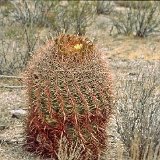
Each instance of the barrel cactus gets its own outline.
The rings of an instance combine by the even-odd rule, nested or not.
[[[86,153],[90,153],[91,159],[97,159],[106,146],[106,127],[112,112],[112,86],[110,73],[105,61],[103,60],[102,55],[96,48],[94,44],[88,39],[84,37],[76,35],[59,35],[57,38],[50,40],[35,53],[26,70],[25,81],[27,88],[29,110],[27,120],[25,148],[29,151],[33,152],[43,157],[53,158],[57,159],[57,152],[59,145],[59,141],[62,137],[66,138],[68,145],[72,142],[77,142],[83,146],[84,150],[81,157],[86,157]]]

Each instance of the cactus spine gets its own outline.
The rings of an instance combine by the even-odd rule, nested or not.
[[[61,137],[65,137],[69,145],[72,142],[77,142],[83,145],[84,149],[82,157],[86,155],[87,152],[90,152],[90,157],[96,160],[106,146],[106,129],[112,110],[112,94],[110,73],[106,64],[107,63],[102,60],[101,55],[91,41],[83,37],[75,35],[61,35],[53,40],[48,41],[34,56],[30,62],[26,71],[25,80],[27,84],[29,110],[27,122],[26,133],[27,134],[25,147],[26,147],[28,151],[34,152],[44,157],[57,158],[58,143]]]

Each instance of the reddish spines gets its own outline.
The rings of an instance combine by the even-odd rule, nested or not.
[[[27,150],[34,152],[44,157],[57,158],[58,143],[61,137],[65,137],[69,147],[72,142],[76,142],[83,145],[84,151],[82,157],[86,155],[89,151],[91,159],[96,159],[106,146],[106,127],[112,112],[112,86],[109,69],[104,64],[100,53],[98,53],[94,46],[88,39],[74,35],[61,35],[53,41],[49,41],[45,46],[34,55],[26,72],[26,81],[28,89],[28,100],[30,108],[29,110],[26,131],[27,136],[26,141],[26,145]]]

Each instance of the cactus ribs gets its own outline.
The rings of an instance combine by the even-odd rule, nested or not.
[[[83,151],[81,157],[86,157],[89,152],[90,159],[97,159],[106,146],[106,141],[107,137],[106,132],[106,128],[110,117],[112,113],[112,83],[110,73],[107,65],[101,57],[102,56],[91,41],[83,37],[75,35],[61,35],[55,39],[49,41],[35,53],[26,70],[25,75],[25,82],[27,85],[27,90],[29,110],[26,125],[26,141],[25,148],[29,151],[33,152],[43,157],[53,158],[57,159],[57,153],[59,146],[59,140],[63,137],[67,138],[68,147],[73,143],[77,143],[83,146]]]

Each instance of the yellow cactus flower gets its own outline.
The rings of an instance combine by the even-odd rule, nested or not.
[[[81,44],[77,44],[73,47],[77,50],[78,50],[82,49],[83,45]]]

